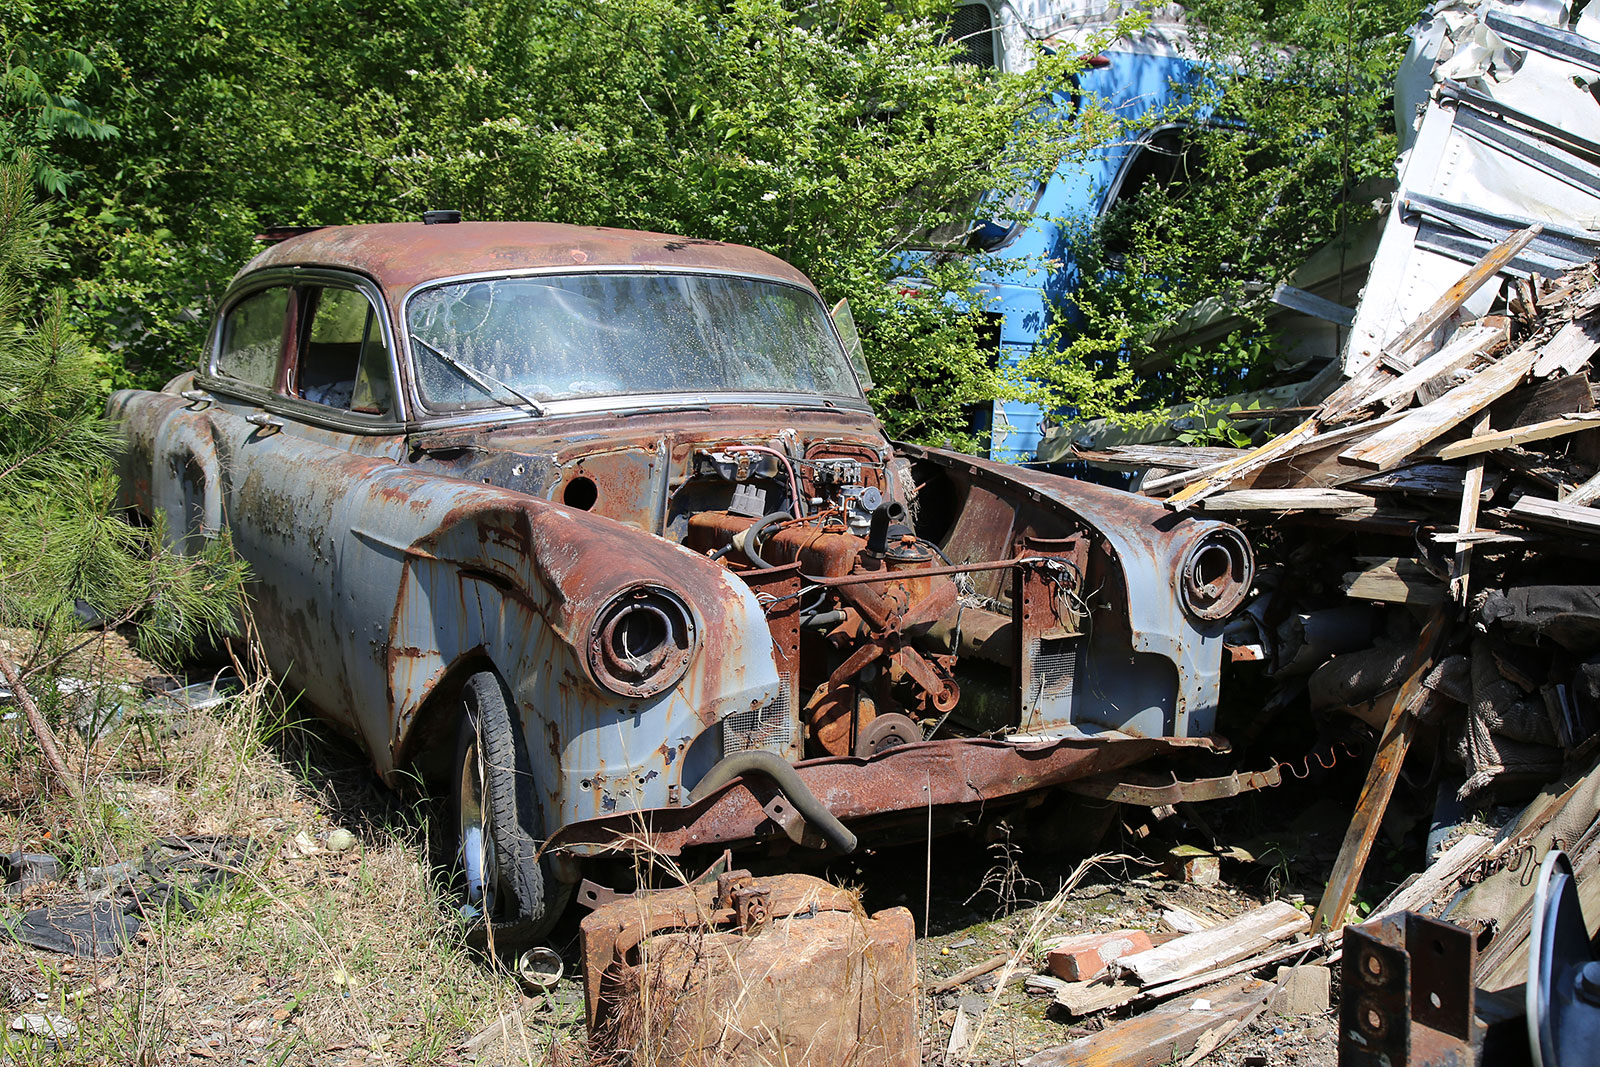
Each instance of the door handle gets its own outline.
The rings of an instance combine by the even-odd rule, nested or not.
[[[181,391],[180,396],[192,405],[209,405],[215,402],[208,393],[195,389],[189,389]]]
[[[258,412],[245,417],[245,421],[265,430],[278,431],[286,425],[279,419],[265,412]]]

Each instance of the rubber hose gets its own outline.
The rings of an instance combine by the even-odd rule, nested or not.
[[[792,521],[792,516],[786,512],[776,512],[764,516],[748,529],[744,542],[745,546],[744,553],[756,567],[769,570],[775,565],[764,560],[760,554],[761,535],[772,525],[781,521]]]
[[[812,825],[827,842],[841,854],[850,854],[857,848],[857,839],[805,785],[791,764],[776,753],[763,750],[749,750],[728,755],[718,762],[691,791],[690,802],[695,802],[736,778],[749,774],[759,774],[768,777],[808,823]]]

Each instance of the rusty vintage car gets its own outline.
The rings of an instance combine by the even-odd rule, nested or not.
[[[326,718],[357,738],[391,781],[415,770],[445,790],[466,909],[494,917],[506,937],[536,937],[571,899],[581,858],[647,840],[659,855],[737,844],[853,850],[859,833],[888,838],[977,810],[1001,812],[1064,782],[1112,773],[1160,753],[1213,747],[1224,624],[1251,586],[1252,552],[1236,529],[1114,490],[938,449],[890,444],[864,397],[861,365],[809,280],[783,261],[749,248],[658,234],[528,223],[450,222],[321,228],[268,246],[231,283],[198,368],[157,391],[119,391],[108,405],[126,440],[121,472],[125,505],[146,516],[164,512],[175,544],[195,547],[225,528],[253,570],[252,609],[270,666]]]

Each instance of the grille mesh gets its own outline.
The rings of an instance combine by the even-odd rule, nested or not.
[[[722,720],[724,754],[755,749],[786,749],[793,740],[793,720],[790,710],[790,693],[792,686],[786,682],[780,689],[779,697],[769,704],[731,714]]]
[[[1073,690],[1078,652],[1076,639],[1035,639],[1028,651],[1027,660],[1028,678],[1024,690],[1026,710],[1032,709],[1044,698],[1070,700]]]

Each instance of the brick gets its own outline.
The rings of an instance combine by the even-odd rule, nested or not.
[[[1151,949],[1153,945],[1148,934],[1140,930],[1120,930],[1109,933],[1076,935],[1059,940],[1049,947],[1048,963],[1051,973],[1066,981],[1087,981],[1102,973],[1112,961],[1124,955]]]

